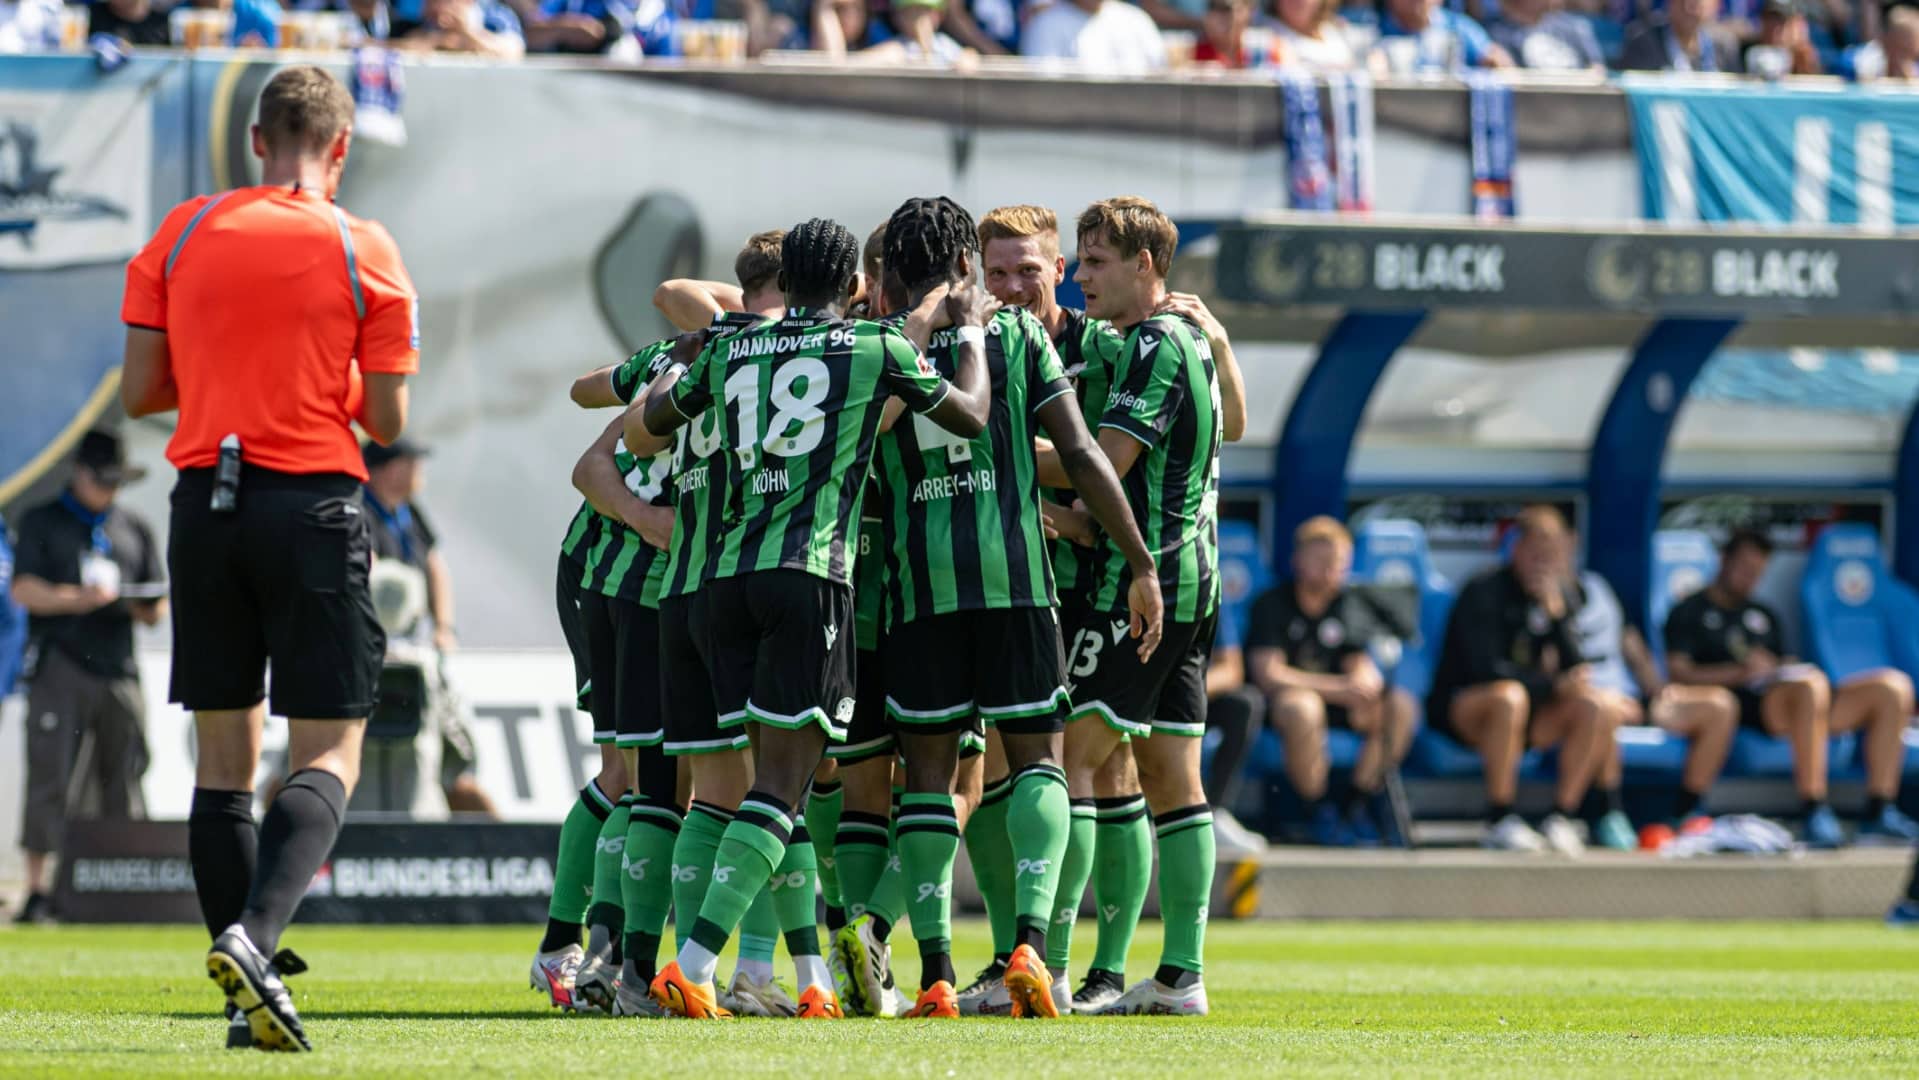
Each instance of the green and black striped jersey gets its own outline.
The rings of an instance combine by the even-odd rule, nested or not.
[[[985,328],[985,349],[992,405],[986,429],[971,441],[950,433],[924,417],[903,418],[880,440],[874,470],[879,480],[886,547],[886,626],[894,626],[928,616],[966,610],[1053,606],[1053,580],[1040,511],[1034,438],[1036,410],[1045,402],[1072,391],[1055,350],[1038,319],[1021,308],[1003,308]],[[928,363],[949,379],[957,370],[958,334],[950,328],[934,332],[927,349]]]
[[[1146,447],[1122,481],[1122,487],[1157,567],[1168,621],[1197,622],[1216,610],[1219,594],[1217,523],[1219,452],[1222,439],[1220,392],[1210,347],[1195,325],[1176,316],[1160,315],[1145,320],[1130,330],[1113,369],[1112,382],[1099,423],[1100,428],[1117,428]],[[1110,537],[1100,543],[1105,562],[1095,602],[1096,610],[1123,611],[1130,572]]]
[[[709,410],[677,431],[672,456],[671,485],[675,511],[674,528],[668,552],[663,559],[659,595],[665,597],[687,595],[697,590],[705,577],[705,568],[712,541],[713,515],[707,512],[707,501],[710,495],[712,456],[719,446],[719,411]],[[751,313],[726,312],[718,315],[706,330],[709,345],[713,339],[770,321],[764,316]],[[638,376],[621,377],[624,367],[614,375],[614,391],[629,402],[638,388],[660,372],[650,370]],[[670,361],[670,350],[653,365],[663,370]],[[631,386],[635,389],[621,395],[622,385]]]
[[[602,518],[584,499],[571,519],[567,530],[562,539],[561,554],[574,569],[583,569],[588,552],[597,541]]]
[[[1126,339],[1105,321],[1088,317],[1082,309],[1064,308],[1065,324],[1053,341],[1067,378],[1074,380],[1083,419],[1090,431],[1096,431],[1108,396],[1112,367]],[[1062,539],[1051,542],[1052,567],[1059,593],[1090,595],[1096,591],[1103,560],[1099,551]],[[1062,505],[1070,505],[1076,497],[1070,490],[1048,489],[1047,496]]]
[[[596,542],[587,549],[581,586],[604,595],[656,608],[666,568],[665,555],[623,522],[602,516]],[[614,460],[630,493],[653,506],[671,506],[674,497],[666,485],[674,457],[670,449],[645,458],[629,452],[623,438],[615,443]],[[635,394],[669,365],[676,338],[667,338],[639,350],[611,372],[612,390],[622,403],[630,403]],[[761,317],[742,313],[721,313],[705,330],[709,337],[754,324]]]
[[[877,650],[882,620],[886,559],[884,551],[884,527],[877,514],[881,498],[870,485],[863,497],[863,510],[859,528],[857,558],[854,576],[855,649],[868,652]]]
[[[901,332],[881,324],[792,308],[784,318],[710,343],[674,388],[670,399],[683,416],[696,423],[709,411],[719,413],[718,462],[724,468],[710,480],[703,513],[714,514],[719,527],[710,535],[704,581],[781,568],[798,570],[850,586],[855,557],[852,540],[883,405],[896,394],[916,413],[935,408],[950,389]]]

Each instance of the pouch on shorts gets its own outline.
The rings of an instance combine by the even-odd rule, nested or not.
[[[357,498],[340,497],[322,500],[303,511],[298,550],[296,557],[301,587],[306,592],[342,593],[347,588],[349,560],[352,556],[356,539],[364,529],[362,509]]]

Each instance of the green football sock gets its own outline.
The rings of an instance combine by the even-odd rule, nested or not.
[[[1132,943],[1151,880],[1153,865],[1152,833],[1144,796],[1134,796],[1097,800],[1097,855],[1094,866],[1094,893],[1100,933],[1091,967],[1124,975],[1127,955]]]
[[[564,820],[555,859],[555,882],[549,906],[549,917],[554,920],[577,925],[583,923],[591,901],[595,867],[594,848],[601,829],[614,804],[600,792],[596,782],[588,782]]]
[[[733,819],[732,812],[716,805],[694,800],[690,807],[672,854],[672,892],[675,915],[676,948],[685,946],[707,892],[716,851],[726,829]]]
[[[805,811],[805,816],[816,857],[816,873],[824,903],[830,908],[841,908],[845,906],[838,877],[835,847],[837,830],[843,807],[843,790],[840,782],[834,781],[825,784],[815,783],[809,794]]]
[[[881,816],[854,811],[842,813],[837,827],[834,848],[841,895],[848,918],[855,919],[866,913],[888,862],[889,823]]]
[[[1069,803],[1069,835],[1055,897],[1055,911],[1048,932],[1047,965],[1057,971],[1065,971],[1069,964],[1073,931],[1093,868],[1096,849],[1095,807],[1093,799],[1072,799]]]
[[[695,983],[710,980],[717,957],[756,899],[763,893],[775,867],[782,862],[792,826],[789,807],[772,795],[756,790],[747,795],[716,849],[710,883],[686,948],[682,948],[683,972]],[[692,946],[699,946],[698,962],[688,968]]]
[[[1007,822],[1013,787],[1011,778],[1003,778],[985,786],[980,804],[969,819],[964,833],[967,856],[986,907],[996,956],[1009,955],[1015,946],[1016,914],[1014,892],[1014,847],[1008,835]]]
[[[898,843],[897,809],[885,865],[868,903],[868,911],[886,924],[888,930],[899,922],[907,910],[907,887]]]
[[[769,880],[767,888],[775,910],[778,928],[792,955],[819,955],[816,890],[817,877],[816,854],[809,830],[803,821],[795,828],[788,842],[784,857]]]
[[[588,925],[596,938],[604,932],[617,959],[619,942],[624,925],[622,881],[624,876],[621,865],[624,852],[633,796],[624,794],[603,823],[596,841],[594,867],[592,902],[588,912]]]
[[[943,793],[911,793],[904,796],[897,825],[899,857],[907,886],[907,914],[911,918],[916,941],[945,941],[950,947],[951,929],[950,902],[952,874],[960,839],[955,798]]]
[[[763,889],[753,900],[740,922],[738,929],[740,967],[760,978],[768,977],[772,974],[774,956],[779,936],[779,924],[774,897]]]
[[[1071,826],[1071,809],[1064,771],[1055,765],[1038,764],[1022,769],[1013,782],[1008,803],[1010,820],[1019,822],[1017,830],[1001,830],[1010,847],[1016,897],[1016,927],[1022,932],[1045,934],[1053,918]]]
[[[1203,970],[1204,937],[1215,871],[1215,843],[1212,812],[1206,804],[1199,804],[1159,815],[1154,823],[1159,845],[1159,895],[1164,934],[1161,958],[1162,982],[1169,967],[1199,975]]]
[[[624,911],[624,959],[650,982],[657,963],[657,948],[671,903],[672,889],[671,859],[683,818],[677,807],[641,797],[632,803],[622,862],[621,892]]]

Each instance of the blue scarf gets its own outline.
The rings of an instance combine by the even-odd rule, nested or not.
[[[105,526],[111,509],[95,512],[88,509],[77,499],[70,489],[62,492],[59,500],[65,509],[91,529],[91,551],[95,554],[104,557],[111,553],[112,545]]]
[[[1513,176],[1516,154],[1512,87],[1496,74],[1476,71],[1468,74],[1471,127],[1471,153],[1473,173],[1473,214],[1481,220],[1514,217],[1515,211]]]

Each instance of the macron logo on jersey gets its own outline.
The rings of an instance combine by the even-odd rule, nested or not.
[[[1113,641],[1116,645],[1123,640],[1130,628],[1130,621],[1126,619],[1117,619],[1112,622],[1112,633]]]
[[[1150,360],[1155,352],[1162,339],[1159,335],[1142,333],[1139,338],[1139,357],[1143,360]]]

